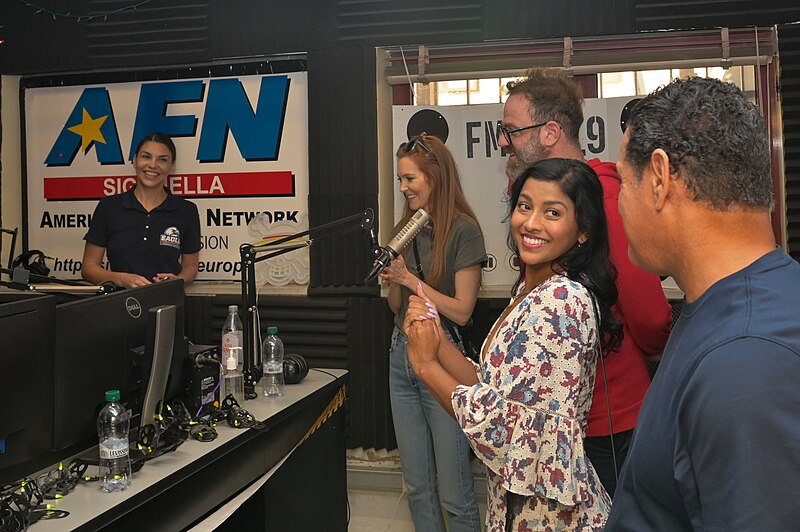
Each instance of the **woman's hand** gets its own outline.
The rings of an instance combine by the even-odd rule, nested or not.
[[[404,321],[404,331],[413,323],[418,321],[433,320],[437,327],[441,325],[441,321],[435,304],[429,299],[425,293],[421,282],[417,281],[415,288],[417,295],[410,295]]]
[[[139,275],[131,273],[117,273],[114,275],[118,278],[114,281],[116,285],[124,288],[133,288],[146,285],[153,284],[149,280]]]
[[[379,275],[382,283],[391,283],[400,286],[405,286],[413,290],[418,281],[418,279],[408,270],[402,255],[400,255],[392,261]]]
[[[438,363],[438,353],[440,341],[440,319],[435,306],[425,295],[420,283],[418,283],[417,294],[410,297],[403,328],[408,338],[408,358],[414,372],[419,375],[424,369],[425,364]]]
[[[413,322],[406,331],[408,339],[408,359],[414,372],[419,375],[423,372],[428,364],[438,364],[438,359],[437,355],[440,341],[439,330],[432,319]]]

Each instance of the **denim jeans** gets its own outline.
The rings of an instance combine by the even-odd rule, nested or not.
[[[612,446],[611,437],[605,436],[585,437],[584,444],[586,454],[595,469],[602,484],[612,499],[617,485],[617,478],[628,453],[633,433],[633,429],[613,434],[613,446],[615,453],[611,452]]]
[[[410,510],[417,532],[446,532],[441,506],[448,512],[449,531],[481,531],[479,509],[475,498],[473,477],[469,462],[470,456],[469,444],[459,425],[442,407],[431,393],[413,372],[407,358],[407,337],[396,326],[391,339],[389,379],[392,412],[404,479],[407,488]]]

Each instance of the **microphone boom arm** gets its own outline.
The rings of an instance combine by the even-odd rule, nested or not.
[[[255,277],[255,265],[260,262],[298,249],[309,247],[314,243],[315,239],[300,243],[291,243],[299,238],[329,229],[348,225],[357,220],[361,229],[366,231],[372,230],[374,223],[374,211],[369,207],[362,212],[332,221],[263,245],[257,246],[247,243],[240,245],[242,306],[244,310],[243,331],[244,342],[243,357],[243,368],[246,399],[255,395],[255,386],[260,380],[262,375],[260,346],[258,343],[260,326],[257,308],[257,289]],[[340,234],[336,232],[325,236],[318,236],[316,241]]]

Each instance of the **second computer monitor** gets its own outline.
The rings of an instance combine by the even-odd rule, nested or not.
[[[60,305],[56,308],[56,332],[54,448],[80,450],[96,442],[96,416],[103,404],[104,392],[110,389],[120,389],[123,403],[137,416],[132,423],[138,426],[144,392],[150,375],[150,361],[136,354],[144,352],[147,336],[149,309],[165,305],[174,305],[175,311],[173,350],[165,399],[168,401],[183,394],[188,380],[188,362],[186,342],[184,336],[184,290],[182,280],[174,280],[116,292]]]

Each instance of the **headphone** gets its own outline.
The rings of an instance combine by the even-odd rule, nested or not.
[[[50,270],[45,263],[45,258],[47,258],[41,250],[33,250],[25,251],[14,259],[12,263],[12,268],[18,268],[20,267],[36,275],[47,277],[50,272]]]
[[[283,368],[284,380],[285,384],[295,384],[300,382],[307,376],[309,369],[306,360],[301,355],[289,353],[284,356]]]

